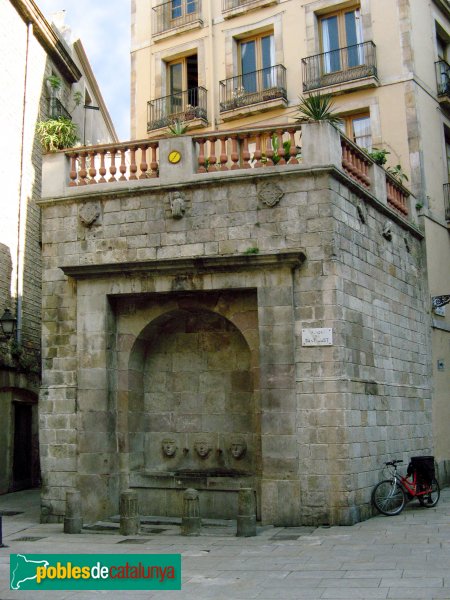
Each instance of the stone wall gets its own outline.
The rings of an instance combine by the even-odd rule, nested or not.
[[[424,308],[427,292],[419,231],[323,159],[323,167],[293,166],[281,171],[274,167],[252,172],[189,176],[185,184],[165,184],[162,166],[159,179],[134,186],[102,185],[94,192],[80,188],[43,201],[44,313],[44,379],[40,405],[44,511],[46,520],[62,519],[66,490],[81,488],[86,520],[117,513],[118,491],[133,486],[140,488],[141,502],[149,510],[145,490],[159,489],[158,512],[167,500],[176,509],[180,491],[193,482],[171,477],[161,450],[162,440],[170,435],[178,448],[192,452],[198,437],[209,437],[213,452],[226,449],[228,434],[239,433],[248,439],[248,466],[258,498],[258,515],[264,523],[282,525],[352,523],[370,516],[370,491],[379,478],[382,461],[432,451],[428,325]],[[231,481],[206,476],[199,483],[204,515],[230,514],[236,491]],[[223,342],[230,339],[236,352],[219,354],[219,370],[213,356],[197,350],[200,337],[209,345],[218,337],[212,323],[224,323]],[[333,342],[331,346],[303,346],[302,336],[304,328],[332,328]],[[208,310],[207,333],[197,326],[182,352],[188,320],[182,308],[192,311],[191,318]],[[184,196],[184,217],[174,219],[171,208],[175,190]],[[216,396],[208,396],[214,371],[219,375]],[[247,341],[239,370],[235,361],[240,352],[239,338]],[[161,335],[164,325],[177,331],[171,340]],[[166,155],[172,141],[160,142],[160,157]],[[248,352],[252,374],[252,387],[245,370]],[[312,140],[304,130],[304,148],[313,147]],[[152,479],[155,471],[164,471],[165,481]],[[197,457],[188,467],[206,467]],[[330,130],[332,148],[339,134]]]

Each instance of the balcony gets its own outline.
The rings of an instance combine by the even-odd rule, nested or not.
[[[334,94],[343,93],[356,88],[373,87],[378,87],[376,57],[376,45],[370,41],[301,59],[302,60],[303,82],[303,92],[309,92],[323,88],[331,88],[326,91]]]
[[[157,38],[161,39],[170,34],[178,34],[188,30],[197,28],[202,26],[203,22],[201,18],[201,0],[170,0],[169,2],[165,2],[154,7],[152,17],[152,31],[153,39]]]
[[[223,17],[226,19],[234,17],[246,12],[278,3],[280,0],[222,0],[222,9]]]
[[[444,60],[440,60],[435,63],[437,86],[437,90],[438,100],[441,105],[446,109],[450,109],[450,67],[448,63]]]
[[[190,129],[207,125],[207,90],[202,87],[196,87],[185,91],[149,101],[147,106],[148,110],[147,127],[147,132],[167,127],[177,120],[185,123]]]
[[[220,113],[224,121],[256,112],[260,112],[287,105],[286,77],[286,69],[282,64],[271,67],[248,73],[227,79],[220,82]]]
[[[447,222],[447,225],[450,226],[450,183],[446,183],[448,184],[444,184],[443,189],[444,193],[445,213],[445,218]]]
[[[57,119],[63,117],[69,120],[73,120],[70,114],[62,104],[59,99],[55,98],[50,98],[50,106],[49,115],[51,119]]]

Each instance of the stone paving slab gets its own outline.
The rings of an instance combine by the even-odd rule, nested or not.
[[[367,600],[375,598],[390,600],[450,600],[450,489],[445,489],[437,507],[428,510],[412,503],[399,517],[377,517],[352,527],[310,528],[276,528],[262,529],[256,538],[238,538],[225,534],[212,536],[210,527],[207,533],[195,538],[183,538],[175,528],[166,537],[161,534],[123,537],[116,533],[86,532],[75,535],[64,535],[61,524],[38,524],[39,499],[37,491],[0,496],[0,509],[20,510],[22,514],[3,517],[4,542],[10,547],[0,550],[0,600],[90,600],[98,598],[108,600],[254,600]],[[123,554],[182,553],[182,590],[177,592],[133,591],[108,592],[102,591],[61,591],[46,593],[9,591],[9,553],[56,553],[118,553]],[[35,542],[17,539],[43,537]]]

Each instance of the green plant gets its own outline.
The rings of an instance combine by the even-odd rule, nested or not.
[[[392,175],[401,183],[404,181],[408,181],[408,177],[407,176],[404,172],[400,164],[398,164],[393,167],[389,167],[385,170]]]
[[[172,124],[168,125],[168,127],[170,131],[173,136],[180,136],[185,134],[188,128],[181,119],[173,119]]]
[[[36,132],[45,151],[50,152],[55,152],[61,149],[73,147],[79,140],[77,126],[69,119],[65,117],[60,117],[57,119],[49,119],[42,121],[38,121],[36,125]]]
[[[368,152],[368,155],[373,159],[375,163],[381,166],[385,164],[387,160],[387,155],[391,153],[385,149],[381,149],[373,148],[372,151]]]
[[[47,81],[51,88],[56,91],[60,89],[62,85],[62,81],[59,77],[55,75],[52,75],[47,78]]]
[[[249,255],[258,254],[259,252],[259,248],[254,246],[252,247],[250,247],[245,250],[244,254]]]
[[[83,95],[81,91],[75,91],[73,95],[73,100],[76,106],[78,106],[82,103],[83,99]]]
[[[330,122],[332,124],[338,126],[343,122],[333,111],[334,105],[331,94],[322,94],[318,93],[305,97],[300,97],[300,102],[298,106],[299,116],[297,120],[299,122],[324,121]]]
[[[417,211],[420,211],[423,207],[424,206],[423,203],[419,202],[417,203],[416,203],[415,207]]]

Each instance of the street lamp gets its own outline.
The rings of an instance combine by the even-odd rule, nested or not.
[[[6,308],[0,320],[0,335],[1,339],[6,340],[10,339],[14,333],[16,324],[16,318],[12,314],[9,308]]]

